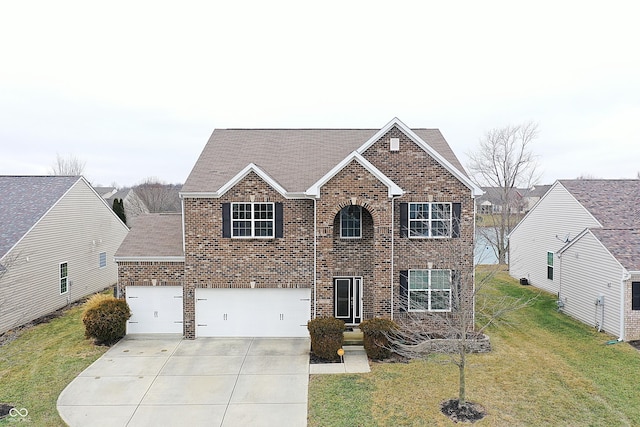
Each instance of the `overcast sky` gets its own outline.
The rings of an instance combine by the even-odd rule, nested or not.
[[[184,182],[214,128],[280,128],[284,127],[381,128],[396,116],[410,127],[439,128],[463,163],[488,129],[530,121],[538,122],[540,135],[533,146],[543,171],[542,183],[585,175],[601,178],[635,178],[640,169],[640,7],[632,1],[478,1],[460,2],[290,1],[153,2],[31,1],[1,1],[0,7],[0,174],[47,174],[58,154],[74,156],[86,162],[85,175],[95,185],[132,185],[152,175],[170,183]]]

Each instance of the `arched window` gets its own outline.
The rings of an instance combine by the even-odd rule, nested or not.
[[[344,208],[340,211],[340,234],[341,238],[362,238],[362,210],[361,206],[351,205]]]

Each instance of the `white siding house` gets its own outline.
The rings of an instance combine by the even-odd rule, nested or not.
[[[115,252],[129,231],[102,198],[96,193],[83,177],[49,176],[0,176],[0,333],[46,315],[83,297],[101,290],[117,282],[117,266],[113,259]]]
[[[634,284],[640,276],[640,216],[637,211],[640,204],[640,180],[563,180],[556,182],[510,234],[510,274],[517,279],[526,278],[530,284],[558,295],[559,309],[580,321],[623,339],[630,340],[640,339],[640,283]]]

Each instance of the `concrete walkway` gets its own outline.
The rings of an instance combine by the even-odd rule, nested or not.
[[[343,363],[331,363],[311,364],[309,374],[333,374],[356,373],[365,373],[370,372],[370,368],[367,356],[363,346],[344,346],[345,353],[343,357]]]
[[[128,336],[110,349],[69,384],[58,398],[57,406],[62,419],[70,426],[211,426],[306,426],[309,370],[309,339],[201,338],[194,340],[184,340],[180,337],[154,336]]]

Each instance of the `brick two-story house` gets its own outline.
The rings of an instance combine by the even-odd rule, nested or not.
[[[202,336],[307,336],[306,322],[318,316],[335,316],[352,325],[371,317],[395,318],[410,312],[441,312],[445,315],[458,309],[451,296],[461,287],[470,308],[473,286],[474,197],[482,192],[469,179],[467,174],[438,129],[410,129],[396,118],[380,129],[215,129],[182,189],[182,215],[152,215],[139,217],[116,255],[119,266],[119,293],[127,297],[133,312],[128,332],[182,332],[187,339]]]

